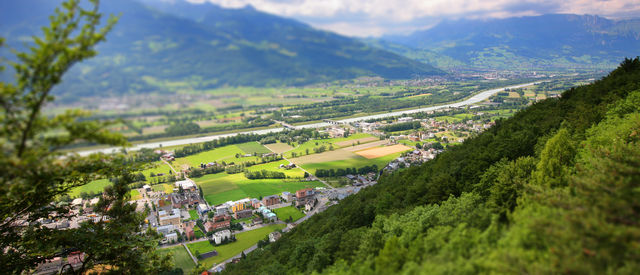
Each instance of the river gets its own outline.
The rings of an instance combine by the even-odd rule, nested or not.
[[[380,114],[337,120],[338,123],[349,123],[389,117],[400,116],[404,114],[411,114],[421,112],[433,111],[446,108],[455,107],[460,107],[470,105],[484,101],[493,95],[504,90],[521,88],[537,84],[540,82],[532,82],[530,83],[515,85],[483,91],[465,100],[458,102],[422,108],[384,113]],[[130,151],[139,150],[143,148],[157,148],[161,146],[173,146],[200,143],[226,137],[242,134],[263,134],[283,131],[286,128],[273,128],[235,133],[223,134],[200,137],[171,140],[138,144],[126,149]],[[81,151],[76,153],[85,156],[94,153],[102,152],[103,153],[110,153],[119,151],[120,147],[111,147],[109,148],[97,149]],[[319,128],[329,126],[329,123],[324,122],[301,125],[296,126],[296,128]]]

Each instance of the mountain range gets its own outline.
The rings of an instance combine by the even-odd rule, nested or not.
[[[537,16],[517,17],[502,19],[473,19],[447,20],[429,29],[419,31],[403,36],[385,36],[380,39],[366,39],[367,43],[420,61],[430,63],[442,68],[467,67],[498,69],[563,69],[586,68],[614,68],[624,57],[634,57],[640,55],[640,19],[613,20],[593,15],[550,14]]]
[[[241,9],[227,9],[211,4],[195,5],[180,1],[165,3],[154,1],[154,5],[128,0],[101,1],[101,12],[105,14],[120,14],[119,22],[107,37],[107,41],[97,46],[98,56],[75,67],[56,94],[68,97],[83,95],[114,95],[131,93],[173,91],[184,89],[203,90],[224,86],[274,86],[297,85],[355,78],[363,76],[380,76],[387,79],[443,74],[444,72],[429,65],[384,50],[369,46],[359,40],[316,29],[297,21],[260,12],[249,6]],[[1,36],[6,37],[8,46],[20,48],[23,42],[30,42],[30,36],[39,34],[39,27],[47,24],[46,18],[61,1],[35,0],[20,1],[4,1],[0,4]]]

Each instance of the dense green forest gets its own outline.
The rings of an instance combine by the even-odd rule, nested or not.
[[[302,223],[278,241],[252,253],[239,263],[227,265],[227,274],[250,274],[314,273],[343,274],[445,273],[452,274],[475,273],[534,273],[629,274],[640,269],[640,200],[640,74],[640,59],[626,60],[606,77],[589,85],[573,88],[564,92],[561,98],[545,100],[519,112],[510,119],[498,121],[495,126],[419,167],[414,167],[381,178],[380,183],[366,189]]]

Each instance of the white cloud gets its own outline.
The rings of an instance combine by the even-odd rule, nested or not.
[[[207,1],[226,7],[235,8],[243,7],[250,4],[259,10],[283,16],[296,18],[317,27],[348,35],[359,36],[378,36],[384,34],[405,33],[431,26],[435,20],[446,18],[500,18],[551,13],[595,14],[606,17],[613,18],[640,16],[640,5],[637,0],[480,0],[302,0],[186,0],[197,4]]]

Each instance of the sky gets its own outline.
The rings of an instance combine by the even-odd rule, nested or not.
[[[482,19],[537,15],[555,13],[588,14],[597,15],[612,19],[619,19],[635,17],[640,17],[640,1],[636,0],[186,0],[195,3],[202,3],[206,1],[230,8],[238,8],[250,5],[262,11],[299,20],[318,28],[336,32],[345,35],[363,37],[378,37],[384,35],[408,34],[416,30],[427,29],[445,19],[458,19],[463,18]]]

